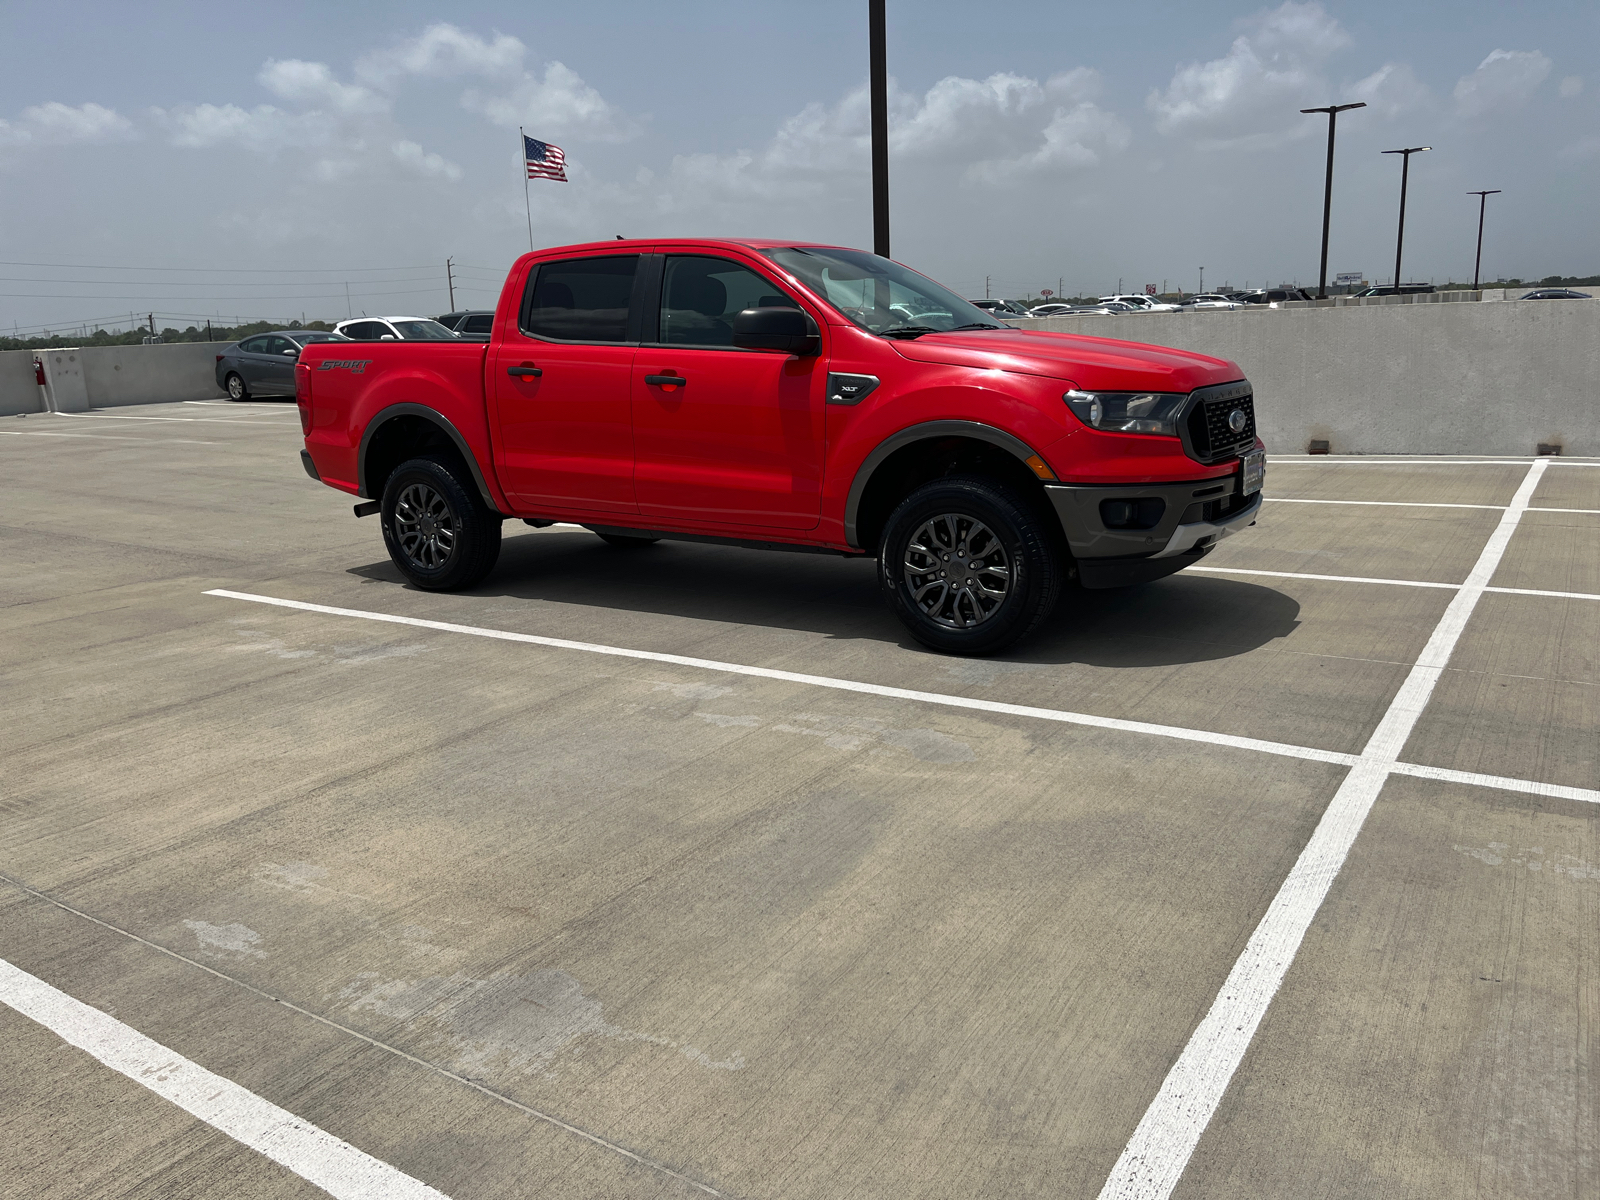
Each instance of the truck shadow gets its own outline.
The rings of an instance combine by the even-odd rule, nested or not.
[[[586,531],[552,529],[506,537],[496,570],[469,595],[587,606],[607,610],[804,631],[832,638],[878,641],[926,654],[881,602],[874,561],[665,541],[640,549],[616,550]],[[1182,574],[1140,587],[1111,591],[1073,591],[1044,630],[994,659],[1005,662],[1130,667],[1173,665],[1239,656],[1289,634],[1298,626],[1299,603],[1270,587],[1217,576]],[[349,571],[364,578],[410,588],[386,558]]]

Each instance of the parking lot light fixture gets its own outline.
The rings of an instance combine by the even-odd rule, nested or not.
[[[1320,266],[1318,299],[1326,299],[1326,270],[1328,255],[1331,209],[1331,198],[1336,122],[1338,112],[1366,107],[1365,101],[1350,104],[1325,106],[1300,110],[1304,114],[1323,113],[1328,114],[1328,130],[1327,161],[1325,179],[1325,197]]]
[[[1400,295],[1404,221],[1408,179],[1409,159],[1412,154],[1432,150],[1430,146],[1416,147],[1383,151],[1384,154],[1401,154],[1403,163],[1395,269],[1394,274],[1395,295]]]
[[[1490,190],[1472,191],[1467,194],[1475,194],[1480,196],[1480,220],[1478,229],[1477,244],[1473,282],[1473,290],[1478,292],[1481,263],[1481,256],[1486,198],[1490,194],[1500,194],[1500,188]]]
[[[886,56],[886,23],[885,0],[868,0],[871,154],[873,194],[874,252],[883,257],[890,257],[890,233],[888,179],[888,110]]]

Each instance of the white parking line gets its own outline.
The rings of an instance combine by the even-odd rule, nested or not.
[[[261,423],[256,417],[270,415],[288,416],[297,414],[284,413],[242,414],[236,418],[193,418],[170,416],[126,416],[97,412],[91,413],[52,413],[51,416],[78,419],[125,421],[181,422],[190,423],[223,423],[248,425]]]
[[[101,1011],[74,998],[0,958],[0,1002],[55,1033],[65,1041],[228,1136],[268,1158],[340,1200],[449,1200],[444,1194],[173,1051]]]
[[[203,594],[309,612],[396,624],[572,651],[656,662],[943,706],[1199,742],[1319,762],[1351,766],[1356,760],[1355,755],[1215,732],[916,690],[666,653],[632,649],[291,600],[224,589],[209,589]]]
[[[1273,496],[1265,496],[1265,500],[1270,503],[1286,503],[1402,507],[1412,508],[1417,507],[1438,508],[1483,509],[1503,511],[1506,506],[1500,505],[1456,503],[1416,502],[1404,502],[1334,499],[1303,499]]]
[[[0,430],[0,432],[11,436],[42,437],[87,438],[97,440],[116,440],[146,443],[199,445],[211,446],[223,444],[214,442],[154,437],[133,437],[114,435],[103,435],[42,431]]]
[[[1374,577],[1355,577],[1295,572],[1222,567],[1197,566],[1186,568],[1191,572],[1284,578],[1453,590],[1458,590],[1465,585],[1459,584]],[[1600,600],[1600,594],[1550,590],[1489,586],[1481,590],[1492,593],[1584,600]]]
[[[1548,465],[1547,460],[1534,461],[1465,582],[1450,603],[1426,645],[1272,901],[1214,1001],[1160,1087],[1100,1192],[1100,1200],[1166,1200],[1178,1183],[1199,1140],[1215,1112],[1367,816],[1426,705]]]

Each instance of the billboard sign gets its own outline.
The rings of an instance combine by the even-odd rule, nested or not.
[[[1363,282],[1365,277],[1363,272],[1341,272],[1336,275],[1336,284],[1341,285],[1348,285],[1359,284]]]

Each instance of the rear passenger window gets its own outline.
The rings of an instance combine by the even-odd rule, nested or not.
[[[474,334],[489,334],[492,330],[493,314],[467,316],[461,327],[462,332]]]
[[[250,353],[265,353],[266,339],[263,337],[256,337],[247,340],[240,343],[238,348],[241,352]]]
[[[639,255],[626,255],[575,259],[541,264],[536,268],[524,297],[521,323],[523,331],[533,336],[580,342],[620,343],[627,341],[631,297]]]
[[[666,262],[662,293],[659,340],[664,344],[711,346],[732,346],[732,318],[743,309],[759,307],[798,307],[794,301],[782,293],[769,281],[748,268],[725,259],[695,256],[672,256]]]

